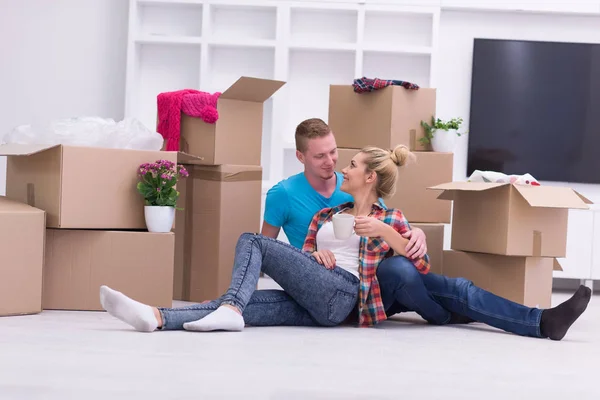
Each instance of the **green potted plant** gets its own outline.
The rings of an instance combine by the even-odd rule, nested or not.
[[[455,147],[457,137],[463,135],[457,131],[463,122],[463,118],[455,118],[445,121],[432,116],[431,125],[424,121],[421,121],[421,125],[425,131],[425,136],[418,140],[423,144],[431,144],[433,151],[440,152],[453,152]]]
[[[170,232],[174,222],[176,206],[179,193],[174,187],[180,178],[185,178],[189,176],[188,172],[182,165],[178,165],[168,160],[159,160],[154,163],[145,163],[141,165],[138,170],[138,178],[137,189],[144,199],[145,203],[144,214],[147,227],[149,232]]]

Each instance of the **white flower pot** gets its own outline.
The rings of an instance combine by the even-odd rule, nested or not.
[[[447,131],[443,130],[435,130],[433,133],[433,138],[431,139],[431,143],[433,151],[438,152],[446,152],[450,153],[454,152],[455,147],[457,138],[458,137],[456,129],[452,129]]]
[[[175,207],[165,206],[145,206],[144,210],[146,225],[149,232],[161,233],[170,232],[172,228],[174,222],[175,214]]]

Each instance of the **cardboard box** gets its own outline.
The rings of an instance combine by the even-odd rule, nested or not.
[[[453,201],[451,248],[457,250],[515,256],[566,257],[566,248],[568,209],[588,209],[589,200],[567,187],[518,185],[499,183],[462,182],[451,182],[430,188],[443,191],[438,198]]]
[[[430,259],[430,272],[438,274],[442,274],[443,268],[444,235],[444,224],[434,224],[412,223],[410,228],[419,228],[423,230],[426,236],[427,248],[428,248],[427,253]]]
[[[241,234],[247,232],[260,232],[262,173],[262,168],[258,166],[238,165],[223,165],[219,166],[189,166],[190,176],[179,184],[180,197],[177,206],[185,209],[177,211],[175,225],[176,247],[174,289],[175,299],[198,302],[215,299],[224,294],[230,284],[236,244]]]
[[[221,94],[217,103],[217,108],[219,115],[217,122],[213,124],[205,123],[202,119],[189,116],[181,113],[181,121],[180,150],[185,153],[202,158],[198,164],[212,165],[231,164],[261,166],[261,158],[263,123],[263,103],[273,95],[286,82],[246,77],[241,77],[230,87]]]
[[[47,229],[43,291],[43,309],[102,311],[99,299],[99,289],[101,285],[106,285],[142,303],[158,307],[172,307],[173,285],[174,234],[127,231],[111,231]]]
[[[0,155],[7,155],[6,193],[8,197],[46,211],[46,226],[51,228],[132,229],[146,229],[143,198],[137,190],[137,171],[141,164],[162,159],[177,162],[177,152],[148,151],[89,147],[7,144],[0,147]]]
[[[529,307],[536,307],[547,308],[551,307],[553,270],[563,270],[554,258],[491,255],[491,254],[461,252],[457,251],[444,251],[443,275],[453,278],[461,277],[470,280],[477,286],[496,295]]]
[[[0,252],[2,259],[0,266],[0,316],[31,314],[42,312],[42,278],[44,258],[45,217],[44,211],[13,201],[1,195],[0,200]]]
[[[384,200],[387,206],[400,209],[411,223],[449,223],[451,219],[452,202],[438,200],[439,193],[427,189],[428,187],[451,181],[453,176],[453,153],[425,152],[415,152],[416,158],[416,163],[407,164],[399,169],[396,194],[392,197]],[[338,148],[338,155],[337,170],[340,171],[349,164],[352,158],[359,150]]]
[[[431,150],[430,144],[424,145],[418,140],[426,135],[421,125],[421,120],[429,123],[436,112],[436,89],[424,88],[417,90],[408,90],[400,86],[393,86],[366,93],[355,93],[352,85],[330,85],[328,124],[336,136],[337,146],[344,148],[354,148],[359,149],[366,146],[375,146],[383,148],[392,148],[399,144],[405,144],[415,151],[426,151]]]

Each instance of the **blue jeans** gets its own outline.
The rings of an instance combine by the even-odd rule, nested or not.
[[[383,302],[388,316],[401,312],[412,311],[416,312],[429,323],[440,325],[449,323],[453,313],[471,318],[476,321],[513,333],[524,336],[541,337],[540,324],[542,310],[535,308],[530,308],[495,295],[476,286],[470,281],[463,278],[449,278],[442,275],[431,273],[424,275],[419,273],[410,260],[401,256],[395,256],[385,260],[378,266],[377,275],[381,290]]]
[[[203,318],[222,304],[233,305],[241,311],[247,325],[260,326],[336,326],[347,320],[355,308],[358,300],[359,279],[347,271],[337,267],[329,271],[308,254],[286,243],[259,234],[243,233],[237,242],[231,284],[226,293],[217,300],[175,309],[159,308],[163,321],[163,330],[183,329],[183,324]],[[256,290],[261,269],[283,288],[283,290]]]

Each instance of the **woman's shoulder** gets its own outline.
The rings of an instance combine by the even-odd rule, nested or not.
[[[315,217],[323,217],[337,213],[348,208],[352,208],[353,204],[353,202],[347,202],[339,205],[323,208],[318,211],[315,213]]]

